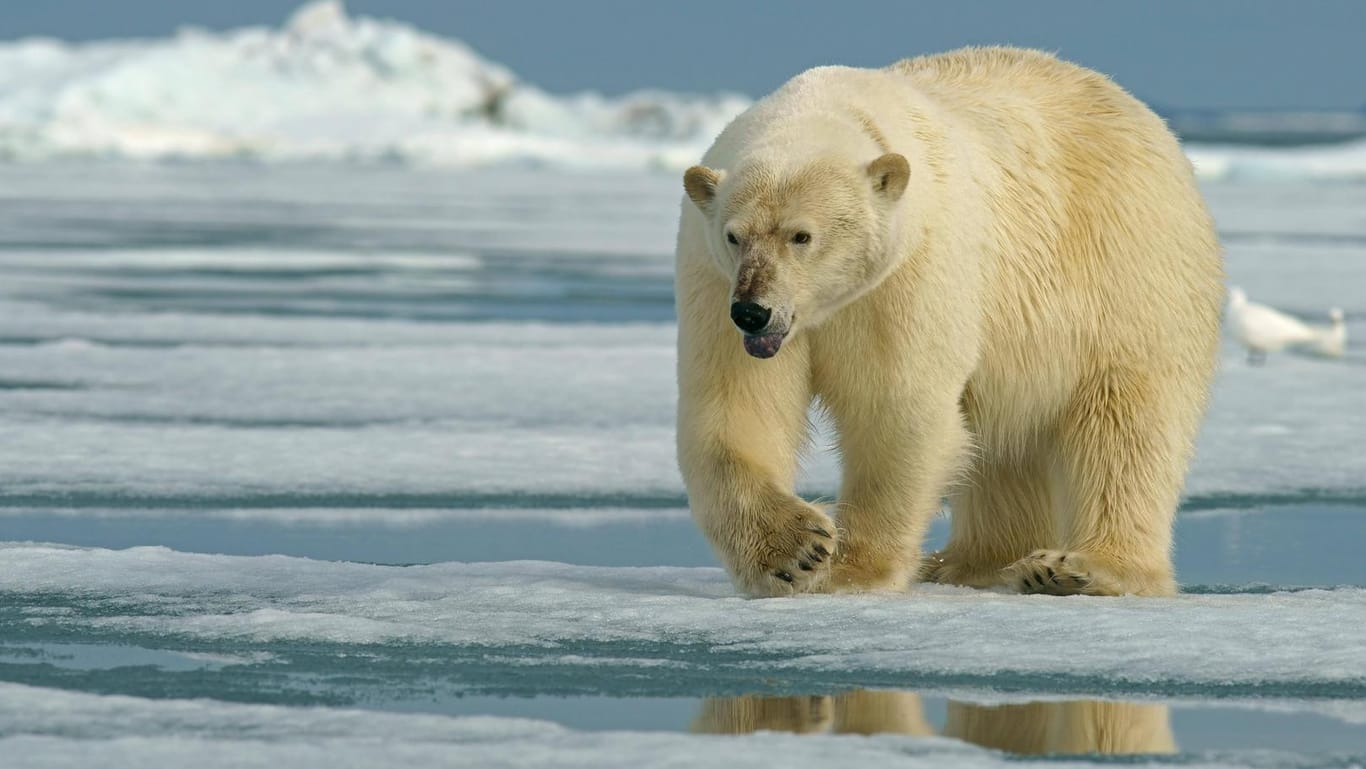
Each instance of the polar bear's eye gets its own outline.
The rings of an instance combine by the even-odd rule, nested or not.
[[[726,238],[729,243],[733,245],[738,245],[739,241],[733,232],[726,232]]]
[[[799,231],[793,235],[792,242],[796,244],[803,245],[809,243],[811,239],[810,233],[803,231]]]

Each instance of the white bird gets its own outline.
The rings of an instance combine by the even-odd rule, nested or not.
[[[1347,338],[1344,312],[1339,308],[1335,307],[1330,310],[1332,325],[1328,327],[1315,329],[1316,337],[1310,344],[1310,349],[1318,354],[1333,357],[1342,357],[1345,351]]]
[[[1297,319],[1268,306],[1250,301],[1242,288],[1232,287],[1229,291],[1228,321],[1237,340],[1247,348],[1249,364],[1258,365],[1265,361],[1266,353],[1277,352],[1289,345],[1308,344],[1320,338],[1314,329]]]

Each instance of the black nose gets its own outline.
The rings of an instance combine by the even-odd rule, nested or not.
[[[760,332],[768,323],[771,316],[771,310],[753,302],[736,302],[731,305],[730,316],[736,326],[746,333],[754,334]]]

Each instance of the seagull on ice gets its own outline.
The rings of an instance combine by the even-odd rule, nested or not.
[[[1241,288],[1232,287],[1229,292],[1228,321],[1237,340],[1248,349],[1249,364],[1258,365],[1265,361],[1267,353],[1280,351],[1287,346],[1312,343],[1320,339],[1320,334],[1301,321],[1265,305],[1249,301],[1246,294]]]
[[[1310,349],[1318,354],[1333,357],[1343,357],[1345,350],[1347,338],[1344,312],[1339,308],[1335,307],[1330,310],[1331,326],[1324,328],[1316,329],[1316,339],[1310,344]]]

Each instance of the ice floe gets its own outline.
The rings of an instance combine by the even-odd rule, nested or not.
[[[1158,599],[1106,599],[1029,597],[924,585],[911,595],[752,600],[738,597],[721,570],[706,568],[606,568],[540,562],[452,563],[405,567],[317,561],[282,556],[242,557],[182,553],[152,546],[113,551],[8,543],[0,548],[0,583],[5,593],[65,604],[69,611],[12,618],[38,634],[130,637],[158,646],[173,638],[259,643],[312,642],[351,645],[398,644],[473,649],[512,665],[578,669],[599,664],[652,666],[665,661],[706,674],[716,665],[814,682],[867,681],[885,685],[995,685],[1007,689],[1046,683],[1076,690],[1176,694],[1359,697],[1366,693],[1366,588],[1315,589],[1253,594],[1213,593]]]

